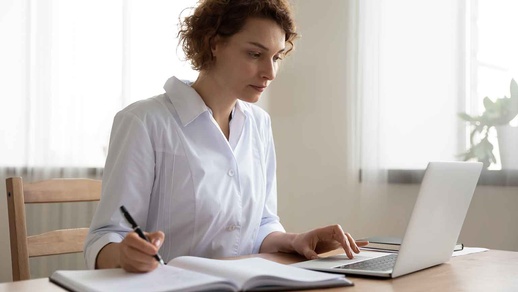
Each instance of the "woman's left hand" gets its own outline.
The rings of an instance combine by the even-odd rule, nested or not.
[[[349,259],[354,258],[353,253],[360,253],[359,247],[368,245],[368,241],[355,241],[349,233],[343,231],[342,227],[337,224],[315,229],[304,233],[297,234],[294,238],[292,244],[294,250],[298,253],[305,256],[308,259],[315,259],[319,258],[318,254],[334,250],[342,246]]]

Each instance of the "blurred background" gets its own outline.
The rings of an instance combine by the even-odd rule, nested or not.
[[[512,79],[518,77],[518,41],[516,37],[518,2],[511,0],[438,0],[434,1],[382,0],[292,0],[300,37],[293,52],[284,60],[276,79],[258,103],[271,114],[277,152],[279,216],[288,231],[299,232],[326,224],[339,223],[356,238],[377,235],[401,236],[405,229],[419,188],[420,178],[429,161],[477,160],[486,163],[459,240],[466,245],[518,251],[518,234],[513,227],[518,220],[518,156],[512,148],[518,146],[517,94],[513,95]],[[0,6],[0,179],[19,174],[28,182],[50,177],[101,177],[108,146],[112,120],[116,112],[133,102],[162,93],[162,86],[171,75],[194,81],[197,75],[185,61],[177,40],[179,18],[189,14],[195,0],[110,0],[3,0]],[[81,212],[72,211],[67,205],[28,208],[29,234],[55,227],[71,227],[88,224],[96,204],[85,204]],[[57,268],[84,268],[83,257],[73,255],[30,260],[33,278],[47,276]],[[11,281],[10,251],[8,235],[0,238],[0,282]],[[0,201],[0,233],[8,234],[6,199]],[[0,193],[5,199],[5,190],[2,186]]]

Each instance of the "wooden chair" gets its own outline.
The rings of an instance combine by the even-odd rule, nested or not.
[[[29,257],[33,257],[82,252],[84,242],[89,228],[61,229],[27,237],[25,210],[25,204],[40,203],[53,203],[99,201],[101,192],[101,181],[89,179],[53,179],[32,183],[23,183],[22,177],[11,177],[6,179],[6,183],[8,207],[8,219],[9,223],[13,281],[30,279]]]

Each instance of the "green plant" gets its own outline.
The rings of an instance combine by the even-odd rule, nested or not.
[[[515,80],[512,78],[510,86],[510,97],[499,98],[493,101],[487,97],[484,98],[483,103],[485,110],[483,114],[478,116],[472,116],[465,113],[459,113],[460,118],[470,123],[472,129],[470,135],[470,140],[471,146],[468,151],[460,155],[465,160],[476,159],[484,164],[486,168],[492,163],[497,163],[493,151],[494,147],[488,139],[490,128],[501,125],[506,125],[518,115],[518,86]]]

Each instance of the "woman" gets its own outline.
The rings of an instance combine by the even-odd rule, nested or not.
[[[296,33],[290,8],[286,0],[205,0],[200,3],[192,16],[186,18],[179,34],[187,57],[200,75],[194,83],[184,82],[172,77],[164,84],[165,94],[132,104],[117,114],[114,120],[109,151],[104,172],[102,198],[95,215],[85,245],[85,257],[89,268],[104,268],[121,267],[130,272],[147,272],[157,267],[158,263],[153,256],[159,251],[165,261],[181,255],[189,255],[216,258],[263,252],[297,252],[309,259],[317,258],[319,253],[342,247],[350,259],[365,242],[357,242],[337,224],[298,234],[286,233],[277,216],[277,203],[274,147],[269,115],[254,104],[276,75],[280,60],[292,49]],[[148,234],[151,243],[139,238],[127,225],[118,210],[121,205],[125,206],[144,230],[159,230]]]

